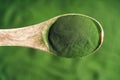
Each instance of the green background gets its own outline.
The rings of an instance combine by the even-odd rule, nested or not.
[[[63,58],[51,55],[41,51],[33,49],[21,47],[0,47],[0,80],[120,80],[120,27],[120,0],[0,0],[0,29],[14,28],[27,26],[28,25],[39,23],[45,20],[47,20],[55,16],[66,13],[76,13],[85,14],[95,18],[101,23],[104,29],[105,35],[104,43],[103,44],[99,51],[98,51],[94,54],[83,58],[79,58],[71,59]]]

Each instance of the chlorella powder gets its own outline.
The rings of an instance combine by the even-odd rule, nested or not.
[[[51,51],[52,51],[56,54],[60,56],[68,57],[72,57],[81,56],[81,57],[87,55],[91,53],[96,49],[99,44],[99,38],[100,34],[97,26],[93,20],[91,18],[83,16],[77,15],[66,15],[68,16],[63,16],[59,18],[55,21],[56,22],[52,24],[48,34],[48,38],[49,44]]]

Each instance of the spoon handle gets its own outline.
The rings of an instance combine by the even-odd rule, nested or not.
[[[34,48],[39,49],[44,51],[48,51],[43,40],[42,34],[43,28],[44,30],[45,23],[41,23],[36,25],[20,28],[14,29],[0,29],[0,46],[22,46]]]

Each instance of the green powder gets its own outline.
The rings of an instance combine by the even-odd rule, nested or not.
[[[74,57],[81,56],[81,57],[89,54],[95,51],[99,44],[99,42],[100,38],[99,40],[100,33],[98,28],[95,22],[96,21],[94,21],[90,18],[85,16],[75,15],[66,15],[68,16],[63,16],[57,19],[56,22],[52,24],[48,34],[48,40],[50,48],[50,50],[59,56],[70,57]]]

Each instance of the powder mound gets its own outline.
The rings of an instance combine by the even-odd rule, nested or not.
[[[99,43],[99,36],[100,34],[97,26],[93,20],[87,17],[78,15],[66,15],[68,16],[63,16],[57,19],[55,23],[52,24],[48,34],[48,38],[50,49],[53,52],[59,56],[70,57],[77,57],[82,56],[80,57],[87,55],[91,53],[98,47]]]

